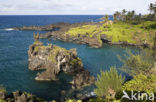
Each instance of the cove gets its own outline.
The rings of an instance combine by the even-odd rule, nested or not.
[[[33,94],[39,97],[41,97],[47,100],[56,99],[60,98],[61,92],[63,90],[69,90],[70,92],[70,87],[68,83],[70,79],[67,75],[61,75],[60,77],[60,81],[52,82],[43,82],[35,81],[34,79],[37,72],[35,71],[30,71],[28,68],[28,57],[27,52],[29,47],[33,42],[33,32],[35,31],[8,31],[3,29],[6,28],[11,28],[16,26],[31,25],[36,25],[40,24],[42,25],[50,23],[57,23],[53,19],[57,19],[57,22],[64,21],[69,22],[73,21],[77,22],[84,21],[89,21],[88,18],[97,19],[102,16],[65,16],[62,17],[58,16],[59,17],[53,16],[31,16],[16,16],[12,17],[0,17],[0,71],[0,84],[4,86],[7,90],[9,92],[15,91],[18,90],[25,91]],[[60,41],[52,39],[51,41],[44,39],[40,40],[45,44],[50,43],[58,45],[67,49],[73,48],[77,48],[78,54],[78,55],[82,60],[85,68],[86,68],[90,71],[92,75],[96,76],[100,71],[101,70],[106,71],[107,69],[108,71],[111,66],[115,66],[118,68],[123,64],[118,60],[117,55],[122,55],[126,53],[126,49],[132,50],[132,51],[137,53],[138,49],[131,47],[126,47],[103,45],[103,47],[98,49],[89,47],[90,46],[85,45],[81,45],[70,43]],[[77,18],[78,20],[74,20]],[[45,32],[41,32],[39,33],[43,33]],[[125,74],[123,73],[123,75],[127,75]],[[63,18],[65,19],[60,19]]]

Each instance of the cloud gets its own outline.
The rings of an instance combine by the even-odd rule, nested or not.
[[[17,14],[22,14],[20,15],[27,14],[112,14],[116,11],[124,9],[124,8],[128,10],[136,10],[137,13],[141,12],[142,13],[148,13],[148,7],[149,3],[154,2],[156,1],[154,0],[95,0],[97,1],[89,0],[77,0],[79,1],[73,0],[23,0],[25,1],[17,0],[2,0],[4,1],[0,2],[0,13],[1,15],[10,14],[12,15]]]

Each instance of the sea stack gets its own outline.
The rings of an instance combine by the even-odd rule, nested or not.
[[[32,70],[36,70],[45,69],[45,71],[37,74],[36,78],[34,79],[39,80],[48,81],[55,80],[59,80],[57,76],[60,72],[62,72],[73,75],[73,79],[72,82],[69,82],[72,84],[72,88],[76,89],[81,87],[84,86],[94,83],[95,79],[93,76],[91,76],[89,72],[85,69],[84,70],[83,64],[80,58],[78,56],[77,58],[77,53],[76,49],[73,49],[67,50],[58,46],[51,44],[46,45],[48,46],[44,46],[42,42],[39,41],[39,34],[35,35],[34,33],[34,37],[35,41],[32,45],[30,45],[28,52],[29,60],[29,69]]]

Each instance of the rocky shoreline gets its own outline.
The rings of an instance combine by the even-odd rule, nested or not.
[[[10,92],[12,93],[8,93],[5,91],[1,91],[0,89],[0,102],[66,102],[66,99],[65,98],[61,98],[57,100],[53,100],[49,101],[51,100],[48,101],[39,97],[36,96],[30,93],[20,91]],[[90,99],[96,98],[96,96],[94,92],[90,92],[92,93],[84,94],[79,93],[75,94],[76,95],[72,98],[82,100],[82,102],[88,102],[89,98]]]
[[[89,72],[85,69],[84,70],[83,64],[80,58],[77,57],[77,53],[76,49],[73,49],[67,50],[58,46],[51,44],[45,46],[37,39],[39,39],[39,35],[34,35],[35,39],[35,40],[34,44],[30,45],[28,52],[29,60],[29,69],[32,70],[36,70],[45,69],[45,71],[37,74],[35,80],[45,81],[58,80],[58,78],[57,77],[60,72],[64,72],[65,73],[70,74],[73,76],[73,80],[70,82],[72,86],[73,89],[77,89],[90,84],[94,83],[95,79],[93,76],[91,76]]]
[[[93,22],[88,22],[83,23],[76,23],[72,24],[68,23],[60,23],[48,25],[42,26],[36,26],[20,27],[22,28],[18,27],[14,28],[14,30],[34,30],[49,31],[47,32],[48,33],[40,34],[39,38],[43,39],[44,38],[48,39],[53,38],[66,42],[71,42],[79,44],[86,44],[94,48],[99,48],[103,46],[103,42],[104,43],[112,45],[116,45],[129,46],[143,46],[147,47],[149,45],[145,43],[139,44],[135,44],[121,41],[117,42],[111,42],[113,41],[104,34],[98,34],[98,33],[91,37],[87,36],[87,34],[82,36],[81,37],[78,33],[77,36],[71,36],[68,34],[65,33],[68,32],[69,29],[77,27],[80,27],[84,25],[93,25],[100,26],[103,24],[96,22],[97,23]]]
[[[0,102],[44,102],[44,100],[33,95],[29,93],[17,91],[15,92],[13,92],[9,94],[7,92],[1,91],[0,92]]]

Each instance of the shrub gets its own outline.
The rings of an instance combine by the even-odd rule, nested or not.
[[[101,75],[98,75],[97,80],[95,83],[96,87],[97,87],[94,91],[98,97],[110,97],[114,98],[116,93],[116,92],[120,91],[122,87],[122,83],[124,82],[124,77],[123,79],[121,75],[118,75],[118,74],[115,68],[112,67],[111,69],[110,67],[110,71],[104,72],[101,71]]]
[[[64,102],[82,102],[82,100],[78,100],[72,99],[68,99]]]
[[[1,84],[0,87],[0,92],[6,92],[6,90]]]
[[[101,98],[97,97],[99,98],[91,99],[87,102],[122,102],[120,100],[116,100],[114,99],[110,100]]]
[[[151,55],[151,51],[149,50],[143,50],[140,54],[136,54],[136,55],[129,51],[127,53],[128,55],[123,56],[125,57],[118,56],[119,60],[123,62],[124,63],[122,67],[121,68],[122,71],[126,72],[132,76],[133,76],[137,75],[141,73],[146,75],[150,73],[149,72],[153,66],[154,60],[152,56]]]
[[[131,80],[127,82],[123,85],[123,90],[131,91],[134,90],[132,91],[148,92],[146,93],[156,92],[156,76],[153,75],[147,76],[140,74],[136,76]]]

